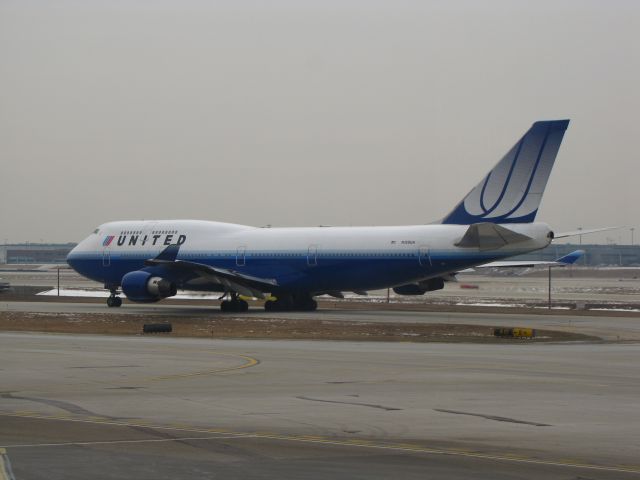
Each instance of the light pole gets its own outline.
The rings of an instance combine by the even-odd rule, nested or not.
[[[582,236],[580,233],[579,238],[579,244],[582,245]],[[582,227],[578,227],[578,231],[582,231],[583,228]]]
[[[548,268],[548,308],[549,310],[552,308],[551,305],[551,274],[552,268],[550,265]]]
[[[631,234],[631,245],[634,245],[634,232],[635,228],[633,227],[630,228]]]

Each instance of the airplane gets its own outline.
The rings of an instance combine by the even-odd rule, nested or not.
[[[249,305],[242,297],[265,299],[264,309],[268,311],[311,311],[317,308],[316,296],[327,294],[339,297],[344,293],[393,288],[397,294],[418,295],[443,288],[445,281],[462,270],[541,249],[558,237],[546,223],[534,222],[541,200],[569,120],[536,121],[484,178],[440,222],[424,225],[364,227],[318,227],[268,228],[199,220],[166,220],[120,221],[102,224],[76,246],[67,257],[68,264],[83,276],[101,282],[111,293],[107,301],[108,307],[118,307],[123,303],[118,289],[130,300],[136,302],[155,302],[175,295],[179,289],[221,292],[221,310],[228,312],[246,311]],[[572,232],[561,237],[588,233],[597,230]]]

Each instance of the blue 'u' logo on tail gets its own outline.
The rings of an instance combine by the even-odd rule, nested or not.
[[[536,122],[490,172],[457,206],[441,223],[448,224],[470,224],[482,222],[501,223],[528,223],[534,221],[548,179],[569,120]]]

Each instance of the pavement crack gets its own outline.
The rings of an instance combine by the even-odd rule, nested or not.
[[[381,409],[387,411],[394,411],[403,410],[400,408],[383,406],[383,405],[372,404],[356,402],[353,402],[334,400],[319,399],[303,396],[297,396],[298,399],[319,402],[329,403],[344,404],[358,406],[362,406],[372,408]]]
[[[529,425],[536,426],[551,426],[553,425],[535,422],[532,422],[505,417],[492,415],[458,411],[445,409],[434,409],[434,411],[445,413],[448,413],[460,415],[474,416],[496,421],[512,423]]]
[[[21,400],[31,401],[29,402],[39,403],[55,407],[68,412],[81,415],[96,416],[100,416],[93,412],[85,409],[72,403],[58,400],[13,395],[10,391],[0,394],[1,398]]]

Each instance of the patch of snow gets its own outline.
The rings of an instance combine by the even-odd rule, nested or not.
[[[627,312],[640,312],[640,309],[626,308],[592,308],[588,310],[597,311],[608,311]]]
[[[461,306],[476,306],[499,307],[507,307],[511,308],[518,307],[525,307],[526,305],[522,304],[518,304],[496,303],[475,303],[459,302],[454,305]]]
[[[59,295],[66,297],[75,297],[98,298],[106,298],[111,294],[106,290],[82,289],[62,289],[61,287]],[[190,292],[188,293],[181,293],[169,298],[176,299],[190,299],[217,300],[221,294],[218,293],[213,294],[207,293],[202,294],[194,292]],[[37,295],[48,296],[58,296],[58,289],[52,289],[38,293]]]

